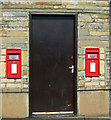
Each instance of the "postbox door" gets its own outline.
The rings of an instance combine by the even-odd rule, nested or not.
[[[8,61],[7,68],[7,78],[21,78],[21,66],[20,61]]]
[[[86,76],[91,76],[89,77],[94,76],[99,76],[99,60],[86,60]]]

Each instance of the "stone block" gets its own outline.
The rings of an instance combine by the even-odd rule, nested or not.
[[[80,59],[79,62],[79,70],[84,70],[85,69],[84,66],[84,60]]]
[[[109,39],[109,36],[99,36],[101,41],[109,41],[110,37]]]
[[[111,72],[108,71],[106,72],[107,76],[105,77],[110,78],[111,76]]]
[[[97,4],[97,6],[109,6],[109,2],[103,1],[99,1],[95,4]]]
[[[21,44],[17,43],[19,44],[13,43],[10,45],[15,48],[17,48],[17,47],[22,49],[23,48],[27,48],[28,46],[28,44],[26,43],[19,43]],[[7,43],[7,45],[8,45],[8,44]]]
[[[78,95],[79,102],[78,103],[79,108],[78,108],[80,116],[81,115],[108,115],[109,113],[109,92],[107,91],[82,91],[84,92],[79,92]]]
[[[27,76],[28,75],[29,67],[27,66],[23,66],[23,76]]]
[[[27,36],[27,32],[21,31],[7,31],[7,37],[14,37],[18,36],[19,37],[23,37]]]
[[[6,87],[6,85],[2,83],[0,86],[0,89],[5,89]]]
[[[106,83],[106,86],[109,86],[110,84],[108,80]]]
[[[84,76],[85,72],[84,71],[80,71],[79,73],[78,71],[78,76]]]
[[[1,32],[0,37],[6,37],[6,33],[2,33]],[[1,41],[0,40],[0,42],[1,42]]]
[[[10,5],[4,5],[3,8],[8,9],[10,8]]]
[[[27,79],[23,79],[22,83],[24,84],[28,84],[29,80],[26,78]]]
[[[105,74],[105,62],[104,61],[100,61],[100,74],[103,75]]]
[[[64,6],[54,6],[55,9],[64,9],[66,7]]]
[[[28,52],[26,51],[22,51],[22,55],[23,65],[28,65],[28,60],[29,56],[28,58]]]
[[[92,15],[92,18],[97,19],[108,19],[109,17],[109,15],[96,14]]]
[[[2,84],[3,83],[14,82],[16,80],[12,79],[7,79],[3,78],[5,79],[1,79]]]
[[[27,48],[22,48],[23,51],[27,51],[29,49]]]
[[[110,55],[109,51],[106,51],[106,55]]]
[[[6,56],[1,56],[1,60],[2,62],[6,61]]]
[[[50,2],[35,2],[36,5],[50,5]]]
[[[97,77],[92,77],[92,81],[98,81],[100,79]]]
[[[85,80],[87,82],[91,81],[91,78],[90,77],[86,77]]]
[[[95,19],[95,22],[105,22],[105,23],[109,22],[109,19]]]
[[[85,40],[92,41],[99,41],[100,37],[101,36],[81,36],[79,35],[78,37],[80,41],[83,40],[84,40],[87,41]]]
[[[81,7],[78,6],[72,5],[66,5],[66,9],[69,10],[76,10]],[[83,9],[82,5],[81,8],[82,9]]]
[[[100,76],[99,79],[100,80],[104,81],[105,80],[104,76]]]
[[[100,59],[105,59],[105,55],[104,54],[100,54]]]
[[[44,5],[38,5],[40,4],[36,5],[37,4],[29,5],[25,4],[27,5],[20,4],[22,5],[13,5],[15,4],[11,5],[11,8],[16,10],[17,9],[21,9],[23,12],[23,8],[26,9],[28,10],[26,11],[36,9],[38,8],[39,10],[40,8],[43,9],[47,8],[45,9],[50,9],[54,7],[50,5],[51,6],[47,5],[43,4]],[[41,1],[41,3],[42,3],[42,2]]]
[[[100,48],[100,53],[104,53],[103,54],[105,53],[105,49],[104,48]]]
[[[12,22],[17,21],[27,21],[28,18],[26,17],[21,17],[15,16],[17,17],[2,17],[2,21],[14,21]]]
[[[21,90],[23,91],[21,92],[29,92],[29,89],[25,88]]]
[[[28,71],[29,69],[29,67],[27,66],[23,66],[23,71]]]
[[[87,35],[88,37],[89,34],[88,29],[79,29],[79,36],[86,36]]]
[[[88,7],[90,6],[85,6],[84,10],[92,10],[92,11],[95,10],[96,12],[99,11],[108,11],[109,9],[109,7],[98,7],[96,6],[97,7],[93,6]],[[93,12],[89,12],[91,13]]]
[[[79,48],[78,53],[79,54],[85,54],[85,49],[83,48]]]
[[[79,59],[86,57],[83,55],[79,55],[79,57],[78,55]]]
[[[15,44],[13,43],[20,44],[21,43],[22,44],[26,42],[27,41],[27,37],[21,37],[17,36],[19,37],[3,37],[2,40],[3,45],[4,44],[8,44],[6,43],[10,44],[8,43]]]
[[[84,80],[80,80],[78,86],[82,87],[83,85],[84,87]]]
[[[101,86],[105,86],[105,82],[103,81],[101,81],[100,84]]]
[[[5,62],[1,62],[0,65],[1,69],[0,70],[1,71],[0,74],[1,77],[5,77],[6,73],[6,63]]]
[[[7,83],[7,89],[11,88],[9,89],[13,88],[12,89],[14,88],[19,89],[21,88],[21,83]]]
[[[20,79],[16,79],[16,82],[21,82],[23,80]]]
[[[78,44],[79,42],[79,47],[109,47],[109,42],[105,41],[87,41],[83,40],[85,41],[79,41]]]
[[[99,80],[97,83],[96,81],[94,82],[90,81],[92,82],[86,82],[85,85],[87,87],[95,86],[99,86]]]
[[[79,80],[84,80],[84,76],[79,76],[79,78],[78,76]]]
[[[80,1],[82,2],[78,2],[78,5],[86,5],[88,3],[86,2]]]
[[[79,14],[79,21],[82,22],[93,22],[93,21],[90,14]]]
[[[29,87],[29,85],[27,84],[23,84],[23,90],[25,87],[25,89]]]
[[[29,112],[28,114],[29,108],[28,109],[29,104],[28,102],[29,98],[28,97],[28,93],[9,93],[5,94],[2,94],[2,117],[5,118],[21,118],[28,117],[28,116]]]
[[[53,2],[51,4],[56,6],[59,5],[57,6],[62,5],[62,2]]]
[[[103,23],[97,23],[93,22],[95,23],[89,23],[87,30],[88,29],[97,29],[95,28],[99,29],[102,29],[103,27]],[[87,22],[86,24],[88,24]]]
[[[1,55],[2,54],[6,55],[6,49],[2,49],[1,51]]]
[[[1,100],[0,105],[0,119],[2,120],[2,93],[0,93],[0,102]],[[0,91],[1,91],[1,90],[0,89]]]
[[[29,28],[20,26],[18,27],[12,27],[12,26],[8,28],[4,28],[5,31],[29,31]]]
[[[2,45],[3,49],[5,47],[12,47],[12,44],[0,44],[0,48]]]
[[[110,32],[102,32],[90,31],[90,35],[99,36],[109,36],[110,34]]]
[[[105,32],[106,30],[106,32],[110,31],[110,25],[109,24],[105,24],[102,31]]]
[[[23,76],[28,74],[28,71],[27,70],[23,70]]]
[[[73,4],[68,1],[67,2],[65,1],[61,1],[62,3],[62,5],[68,5]]]
[[[26,21],[19,21],[15,22],[11,21],[13,22],[9,22],[8,26],[9,24],[9,27],[18,27],[22,26],[23,27],[27,27],[28,26],[28,22]]]
[[[5,17],[13,17],[11,16],[15,17],[19,17],[18,16],[22,17],[26,17],[28,14],[28,12],[14,12],[16,11],[12,12],[9,12],[5,11],[7,12],[2,12],[2,16]]]
[[[2,38],[4,37],[0,37],[0,44],[2,44]]]

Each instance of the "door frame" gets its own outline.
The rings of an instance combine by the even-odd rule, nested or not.
[[[32,116],[31,103],[31,91],[32,87],[31,89],[32,85],[31,79],[32,77],[31,78],[32,70],[31,63],[32,55],[31,57],[32,53],[31,48],[32,34],[31,35],[32,27],[32,23],[31,25],[32,21],[32,16],[35,15],[59,15],[57,16],[61,15],[60,16],[64,15],[69,16],[67,15],[71,16],[74,16],[74,44],[73,42],[74,46],[74,50],[75,49],[73,53],[74,57],[75,55],[74,68],[75,74],[73,74],[73,92],[74,90],[73,99],[74,103],[73,104],[73,109],[74,107],[73,111],[75,111],[74,114],[75,116],[77,113],[77,59],[78,55],[77,57],[78,43],[78,13],[42,13],[30,12],[29,15],[29,116]]]

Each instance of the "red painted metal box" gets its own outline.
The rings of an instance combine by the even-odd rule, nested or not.
[[[100,76],[100,55],[99,48],[86,48],[85,51],[85,73],[86,77],[96,77]]]
[[[16,79],[21,78],[21,49],[7,49],[6,52],[6,77],[9,78],[18,78]]]

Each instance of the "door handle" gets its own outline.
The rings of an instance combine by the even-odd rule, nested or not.
[[[70,69],[72,74],[73,72],[74,74],[74,65],[72,65],[72,66],[67,69]]]

